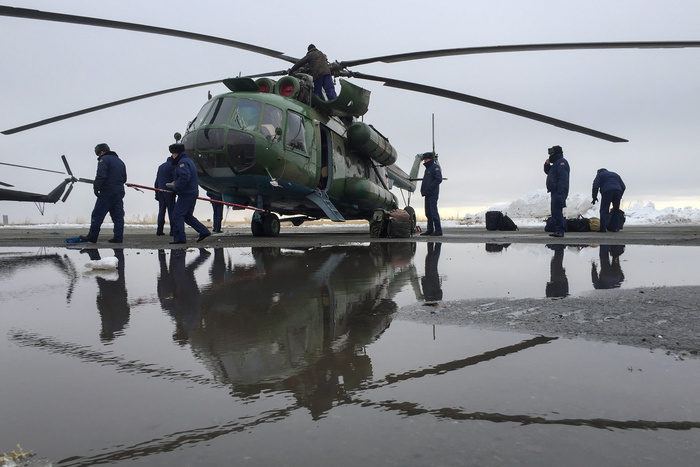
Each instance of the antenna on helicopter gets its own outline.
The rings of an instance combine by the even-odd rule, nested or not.
[[[182,135],[178,132],[177,131],[174,135],[174,140],[175,138],[176,143],[179,143],[182,137]]]
[[[435,151],[435,124],[434,126],[435,120],[435,116],[433,112],[432,117],[432,150],[434,158],[437,162],[438,157],[437,153]]]

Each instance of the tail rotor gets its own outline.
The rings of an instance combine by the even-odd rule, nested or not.
[[[60,201],[65,202],[69,195],[73,189],[74,182],[80,182],[93,184],[93,180],[84,178],[76,178],[73,173],[68,163],[66,156],[62,155],[61,157],[65,168],[67,173],[70,177],[70,184],[65,194]]]

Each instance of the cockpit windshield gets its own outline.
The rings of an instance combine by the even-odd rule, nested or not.
[[[257,129],[261,106],[260,102],[248,99],[241,98],[239,101],[231,122],[232,126],[242,130],[253,131]]]
[[[277,132],[278,127],[281,131],[283,119],[283,111],[279,108],[270,104],[266,104],[264,108],[260,128],[261,133],[265,136],[278,139]]]
[[[261,131],[261,126],[269,131],[269,135],[275,136],[276,128],[281,128],[283,115],[282,110],[270,105],[266,106],[261,125],[260,122],[262,104],[258,101],[244,98],[228,97],[221,97],[206,103],[190,126],[191,131],[205,125],[224,125],[229,124],[235,129],[247,131]]]

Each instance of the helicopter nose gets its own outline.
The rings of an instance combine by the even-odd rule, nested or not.
[[[203,170],[216,173],[215,169],[228,168],[236,172],[241,172],[255,165],[255,138],[251,135],[237,130],[220,128],[201,128],[197,130],[195,138],[187,137],[183,139],[187,153],[196,155]],[[196,146],[191,143],[196,142]],[[188,148],[191,144],[192,148]]]

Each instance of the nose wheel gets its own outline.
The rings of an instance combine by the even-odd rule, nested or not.
[[[278,216],[273,213],[266,213],[259,216],[255,215],[251,222],[251,229],[253,236],[259,237],[263,236],[268,237],[278,237],[280,230],[280,222]]]

